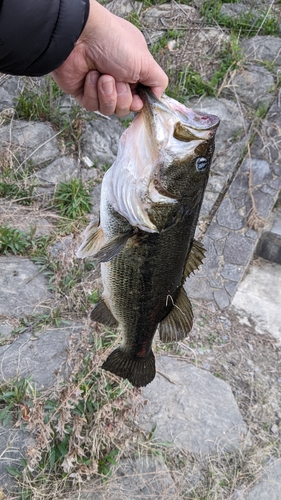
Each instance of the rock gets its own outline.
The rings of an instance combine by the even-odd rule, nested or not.
[[[109,166],[113,163],[116,157],[117,153],[119,139],[124,130],[123,126],[119,120],[113,117],[109,118],[99,118],[85,124],[85,129],[81,137],[83,157],[85,154],[97,167]]]
[[[79,168],[78,165],[78,161],[75,159],[67,156],[63,156],[58,158],[51,163],[43,169],[37,171],[34,175],[43,187],[48,187],[54,190],[57,184],[61,182],[66,182],[78,177]]]
[[[59,155],[59,151],[54,131],[50,124],[45,122],[46,123],[18,120],[14,120],[8,125],[1,127],[0,151],[8,155],[11,155],[12,161],[14,154],[20,162],[23,162],[29,160],[36,165],[52,160]]]
[[[241,282],[235,295],[231,306],[240,314],[246,315],[251,318],[256,327],[256,331],[259,333],[267,332],[281,342],[281,289],[280,285],[281,281],[281,266],[263,261],[262,266],[250,266],[249,272]]]
[[[9,323],[0,321],[0,341],[4,339],[2,338],[6,338],[9,337],[9,336],[13,330],[13,327]]]
[[[18,77],[7,75],[1,75],[0,82],[0,112],[8,108],[15,108],[15,98],[19,96],[21,89],[22,91],[23,85],[22,80]]]
[[[280,500],[281,496],[281,463],[280,459],[274,463],[268,466],[265,473],[262,477],[255,485],[250,491],[249,493],[245,494],[245,498],[242,500]]]
[[[15,202],[3,200],[3,202],[0,198],[1,225],[6,225],[28,233],[33,229],[35,237],[39,236],[48,235],[53,232],[54,226],[46,219],[42,216],[42,212],[37,209],[32,210],[29,206],[28,208]]]
[[[241,45],[245,52],[246,57],[250,61],[267,62],[274,63],[274,65],[278,67],[281,66],[281,39],[277,37],[273,36],[254,36],[254,37],[247,39],[242,40]]]
[[[170,475],[167,467],[160,459],[149,456],[133,459],[121,459],[118,467],[111,480],[107,483],[103,483],[99,480],[90,482],[84,486],[79,494],[79,500],[113,500],[142,500],[153,499],[170,500],[176,493],[175,485]],[[63,500],[77,500],[77,494],[66,498]]]
[[[0,424],[0,458],[1,456],[0,465],[0,498],[8,498],[6,497],[1,497],[2,488],[7,492],[15,494],[16,487],[15,480],[7,471],[7,467],[18,469],[22,469],[21,457],[25,457],[27,448],[33,444],[34,440],[25,432],[19,429],[8,427],[2,427]],[[13,494],[13,498],[15,498]]]
[[[74,323],[67,326],[63,326],[59,328],[50,328],[38,334],[31,333],[28,331],[21,335],[11,344],[0,347],[1,379],[6,380],[16,378],[26,378],[31,377],[31,381],[40,389],[52,386],[56,379],[56,375],[60,372],[60,379],[64,380],[69,377],[71,368],[67,364],[67,349],[71,337],[78,337],[83,325]]]
[[[227,89],[223,90],[223,95],[237,94],[245,105],[255,109],[261,109],[262,111],[269,106],[273,98],[273,93],[275,86],[274,76],[265,68],[261,66],[251,65],[239,72],[235,73],[228,86]],[[235,92],[231,90],[235,88]]]
[[[237,149],[237,145],[234,138],[239,135],[244,133],[244,120],[238,107],[235,103],[224,98],[216,99],[218,98],[205,98],[196,103],[197,102],[191,102],[194,108],[199,111],[216,115],[220,118],[221,122],[216,133],[216,140],[215,138],[216,148],[216,157],[221,153],[225,154],[226,147],[234,143],[234,148]],[[248,121],[245,121],[246,130],[248,126]],[[227,169],[229,171],[229,163]]]
[[[156,423],[155,439],[162,442],[170,442],[176,447],[197,455],[217,451],[218,443],[220,449],[228,449],[236,448],[239,444],[241,433],[245,433],[246,428],[230,388],[228,384],[205,371],[188,364],[185,360],[180,361],[171,357],[163,356],[157,358],[156,363],[158,372],[153,382],[143,389],[143,397],[147,399],[147,403],[138,415],[138,426],[147,433],[151,432],[152,426]]]
[[[0,314],[15,317],[19,317],[31,314],[35,312],[39,313],[43,311],[42,302],[49,298],[50,294],[47,289],[47,281],[40,271],[38,267],[28,259],[15,256],[2,256],[0,259]]]
[[[120,17],[126,18],[126,16],[132,12],[137,12],[141,9],[142,5],[141,2],[136,1],[132,0],[122,0],[117,2],[114,0],[106,4],[106,8],[111,12],[116,15]]]
[[[91,196],[91,201],[92,205],[91,212],[97,216],[99,215],[100,205],[101,193],[101,189],[102,183],[95,185],[90,194]]]
[[[223,4],[220,11],[220,14],[223,15],[233,18],[238,18],[242,15],[248,12],[249,12],[250,9],[246,6],[242,4],[230,3],[226,4]]]

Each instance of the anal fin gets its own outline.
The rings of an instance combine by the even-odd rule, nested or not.
[[[160,323],[159,328],[159,332],[161,341],[166,342],[173,342],[178,341],[186,337],[190,331],[192,327],[193,323],[193,314],[192,307],[190,301],[182,287],[180,290],[179,296],[174,304],[173,308],[166,318]],[[172,300],[172,298],[168,297],[168,300]]]
[[[184,274],[183,276],[185,280],[192,272],[193,272],[198,269],[202,262],[205,256],[205,252],[206,252],[202,243],[195,240],[194,240],[185,265]]]
[[[91,312],[90,315],[91,320],[94,321],[98,322],[107,326],[111,328],[115,328],[119,325],[117,321],[106,304],[103,299],[100,299],[99,301]]]

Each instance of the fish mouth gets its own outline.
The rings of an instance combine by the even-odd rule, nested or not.
[[[145,86],[139,84],[138,89],[139,94],[144,104],[143,111],[146,121],[151,129],[152,121],[155,126],[157,121],[156,114],[168,114],[172,119],[174,127],[173,136],[180,141],[186,142],[188,141],[202,139],[209,139],[213,137],[220,123],[220,119],[215,115],[199,112],[189,108],[164,94],[162,96],[159,100],[151,90],[151,89]]]

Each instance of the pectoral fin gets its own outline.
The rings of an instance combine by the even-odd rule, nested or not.
[[[192,272],[193,272],[198,269],[202,262],[205,256],[205,250],[203,244],[195,240],[194,240],[185,265],[184,274],[183,276],[185,280]]]
[[[83,258],[96,255],[104,244],[104,239],[103,232],[99,225],[99,220],[93,220],[90,224],[85,231],[85,239],[80,247],[77,252],[77,258]]]
[[[181,288],[179,295],[176,301],[172,310],[166,318],[160,323],[159,328],[160,339],[164,342],[173,342],[178,341],[186,337],[190,331],[192,327],[193,321],[193,313],[191,304],[183,288]],[[167,300],[172,300],[168,295]]]
[[[99,301],[91,312],[90,315],[91,320],[94,321],[98,322],[112,328],[116,328],[118,326],[118,322],[117,321],[105,303],[103,299],[100,299]]]
[[[95,257],[99,263],[103,262],[107,262],[111,260],[118,255],[118,253],[122,250],[129,238],[133,236],[134,232],[135,232],[134,229],[131,229],[125,233],[118,235],[103,246],[102,247],[98,253],[96,253]]]

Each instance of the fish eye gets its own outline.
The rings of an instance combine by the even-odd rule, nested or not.
[[[200,157],[196,159],[196,170],[199,172],[201,172],[205,170],[208,164],[208,160],[204,157]]]

